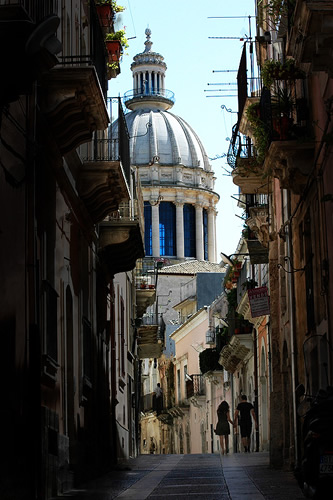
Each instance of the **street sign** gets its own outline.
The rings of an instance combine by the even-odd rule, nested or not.
[[[268,290],[266,286],[252,289],[248,289],[248,295],[250,306],[252,319],[261,316],[270,314],[270,310]]]

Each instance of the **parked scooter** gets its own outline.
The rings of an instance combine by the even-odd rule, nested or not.
[[[320,389],[314,397],[307,395],[304,386],[300,385],[297,389],[297,396],[303,396],[303,400],[297,409],[299,416],[304,418],[303,422],[302,433],[304,449],[299,480],[305,496],[308,498],[324,500],[326,498],[331,498],[333,490],[333,387],[328,385],[326,389]]]

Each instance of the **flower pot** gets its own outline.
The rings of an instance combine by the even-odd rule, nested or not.
[[[291,121],[289,117],[287,116],[282,116],[280,117],[273,117],[273,128],[276,133],[277,133],[279,140],[286,140],[288,139]]]
[[[113,14],[113,10],[111,6],[112,5],[96,5],[96,8],[100,23],[102,27],[110,27],[112,24]]]
[[[106,40],[105,42],[109,58],[109,62],[119,62],[122,52],[121,48],[122,50],[121,44],[119,40]]]
[[[148,288],[151,289],[155,289],[155,285],[149,285]]]

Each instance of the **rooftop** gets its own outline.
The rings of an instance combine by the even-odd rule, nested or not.
[[[163,267],[159,272],[159,274],[173,274],[194,275],[198,273],[223,273],[226,271],[219,266],[221,264],[213,263],[206,261],[190,260],[172,265]]]

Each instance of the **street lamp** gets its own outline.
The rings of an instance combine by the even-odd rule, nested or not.
[[[220,252],[220,255],[222,260],[224,264],[229,264],[227,265],[233,266],[234,264],[232,260],[231,261],[231,257],[236,255],[237,256],[250,256],[250,254],[248,253],[235,253],[231,254],[228,256],[222,252]],[[223,267],[222,264],[221,267]]]

